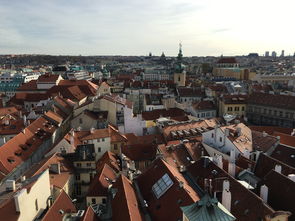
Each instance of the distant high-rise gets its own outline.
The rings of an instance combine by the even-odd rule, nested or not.
[[[265,53],[265,57],[269,57],[269,51],[266,51]]]
[[[281,57],[284,57],[284,50],[282,50],[281,55]]]
[[[272,53],[272,57],[276,57],[277,55],[277,54],[274,50]]]

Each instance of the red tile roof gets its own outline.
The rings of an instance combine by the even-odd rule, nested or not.
[[[215,110],[216,108],[213,102],[211,101],[198,101],[200,102],[193,103],[192,106],[195,110],[210,110],[214,109]]]
[[[19,87],[16,91],[33,91],[38,90],[37,85],[37,80],[32,80],[30,81],[26,83],[25,83]]]
[[[293,203],[295,196],[295,182],[286,176],[283,175],[273,170],[272,170],[263,178],[263,182],[268,188],[268,203],[273,209],[278,210],[288,211],[292,213],[288,220],[295,220],[295,208]]]
[[[276,132],[283,133],[289,135],[292,133],[293,129],[291,128],[285,128],[273,126],[252,126],[252,125],[248,127],[252,130],[263,132],[264,131],[272,136],[274,132]]]
[[[90,205],[85,212],[81,221],[98,221],[100,220],[94,212],[94,211]]]
[[[274,131],[273,136],[279,136],[280,138],[280,143],[283,144],[290,146],[291,146],[295,147],[295,136],[293,136],[283,133],[279,133],[281,132]]]
[[[248,104],[253,104],[265,106],[277,107],[279,108],[286,109],[295,110],[295,96],[283,95],[278,95],[263,93],[255,93],[251,94],[248,100]]]
[[[223,95],[223,96],[219,98],[226,104],[245,104],[247,103],[248,95]]]
[[[203,97],[205,96],[205,92],[199,88],[190,88],[184,87],[181,87],[177,88],[178,95],[181,97]]]
[[[60,76],[61,75],[52,74],[46,73],[48,74],[40,75],[37,81],[39,83],[55,83],[58,79]]]
[[[104,165],[100,171],[97,171],[97,173],[91,182],[88,191],[87,196],[92,197],[100,197],[105,196],[105,198],[108,194],[108,188],[116,178],[116,174],[108,164],[104,164]]]
[[[147,201],[148,206],[147,210],[148,210],[151,216],[152,220],[156,221],[171,220],[175,221],[182,218],[182,212],[180,207],[190,205],[200,199],[198,195],[192,188],[178,170],[161,159],[156,159],[153,163],[146,171],[137,178],[137,182],[141,192],[143,199]],[[161,177],[166,174],[169,176],[173,183],[171,187],[161,196],[157,199],[153,192],[152,187]]]
[[[120,161],[118,157],[113,153],[109,151],[106,151],[98,161],[96,167],[97,167],[97,171],[100,171],[104,166],[106,164],[113,170],[117,173],[121,170],[120,167],[119,163]]]
[[[290,166],[289,166],[283,162],[274,158],[263,153],[261,153],[256,163],[254,172],[256,176],[262,178],[268,174],[271,170],[275,168],[276,165],[280,165],[282,168],[281,173],[285,175],[291,174],[295,174],[295,168]]]
[[[34,121],[26,128],[20,133],[11,139],[0,148],[0,171],[7,174],[13,170],[17,166],[29,158],[39,146],[54,133],[57,127],[49,123],[44,117],[40,117]]]
[[[230,64],[237,63],[236,59],[234,58],[236,57],[221,57],[217,62],[218,64],[227,63],[225,64]]]
[[[276,212],[262,201],[263,200],[254,193],[246,188],[235,179],[226,172],[210,161],[208,165],[204,167],[204,159],[201,159],[187,168],[188,173],[189,173],[201,188],[205,189],[204,184],[204,179],[212,179],[213,191],[222,191],[223,180],[227,179],[230,183],[229,189],[231,193],[231,213],[240,221],[248,221],[253,220],[264,219],[266,215],[272,215]]]
[[[58,221],[62,221],[64,216],[66,215],[66,213],[73,213],[77,212],[77,211],[70,197],[62,190],[61,192],[53,204],[48,210],[45,215],[42,219],[42,221],[53,221],[51,220]],[[60,211],[61,209],[64,213],[60,213]]]
[[[284,163],[291,167],[295,168],[295,147],[288,146],[280,144],[280,145],[277,146],[271,154],[271,157]]]
[[[144,221],[144,218],[140,210],[140,205],[137,199],[135,191],[131,181],[127,179],[124,175],[121,175],[113,186],[117,189],[117,191],[112,201],[112,220],[115,221]]]

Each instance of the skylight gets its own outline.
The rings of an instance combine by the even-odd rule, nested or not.
[[[168,175],[169,174],[164,174],[152,187],[152,189],[157,199],[158,199],[173,185],[173,181],[171,179]]]

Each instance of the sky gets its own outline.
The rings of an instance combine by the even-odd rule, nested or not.
[[[295,53],[295,39],[294,16],[295,0],[289,0],[204,0],[58,0],[0,0],[0,54],[26,54],[79,55],[148,55],[150,51],[154,55],[159,55],[163,52],[169,56],[177,56],[179,42],[182,43],[184,56],[215,56],[246,55],[252,52],[263,54],[267,51],[276,51],[279,55],[284,48],[286,55]]]

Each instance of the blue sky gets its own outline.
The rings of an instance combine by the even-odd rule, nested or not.
[[[0,0],[0,54],[13,53],[23,53],[89,55],[147,55],[150,51],[157,56],[163,51],[168,55],[176,55],[178,50],[178,43],[182,41],[184,56],[221,55],[228,55],[247,54],[252,51],[262,54],[267,50],[280,52],[285,48],[285,54],[294,54],[295,48],[294,14],[295,1],[291,0],[276,1],[272,0],[222,0],[128,0]]]

